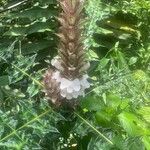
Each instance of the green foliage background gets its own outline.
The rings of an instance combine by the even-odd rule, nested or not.
[[[46,99],[42,90],[43,88],[41,83],[43,74],[48,67],[50,61],[57,52],[58,40],[56,36],[59,24],[55,18],[59,14],[60,10],[59,6],[56,0],[26,0],[23,4],[6,11],[2,11],[18,3],[20,1],[8,0],[2,0],[0,3],[0,95],[0,149],[5,150],[78,150],[150,150],[150,32],[150,2],[147,0],[87,0],[85,6],[85,45],[87,48],[87,52],[91,63],[91,67],[88,73],[91,78],[92,85],[85,98],[80,99],[80,108],[71,113],[67,111],[63,110],[56,111],[49,107]]]

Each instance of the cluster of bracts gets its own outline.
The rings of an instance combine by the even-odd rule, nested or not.
[[[90,65],[86,56],[86,53],[84,45],[83,47],[82,27],[81,29],[82,21],[82,14],[83,6],[84,2],[80,0],[60,0],[59,3],[62,9],[62,11],[57,19],[60,23],[59,33],[56,35],[59,37],[60,41],[58,48],[58,55],[52,59],[51,64],[52,65],[54,69],[50,69],[45,73],[44,80],[45,91],[51,102],[57,105],[61,105],[64,101],[77,100],[79,96],[85,96],[85,90],[90,87],[90,82],[89,84],[88,79],[87,70],[89,69]]]

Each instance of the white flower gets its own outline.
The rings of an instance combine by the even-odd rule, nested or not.
[[[74,98],[78,98],[80,92],[73,92],[72,97]]]
[[[71,93],[67,93],[66,89],[60,91],[62,92],[60,93],[62,97],[69,99],[69,100],[72,99],[72,94]]]
[[[68,80],[69,79],[62,78],[61,80],[60,89],[62,90],[66,88],[67,88],[67,92],[71,93],[74,89],[74,91],[79,91],[81,87],[80,88],[80,83],[79,79],[76,79],[72,81]]]
[[[79,79],[76,79],[72,81],[72,85],[70,86],[75,90],[73,91],[77,91],[78,92],[81,88]]]
[[[58,71],[57,71],[53,74],[52,78],[56,80],[59,84],[60,82],[60,95],[65,98],[69,100],[74,98],[78,98],[79,96],[83,96],[84,98],[85,94],[85,90],[90,87],[90,83],[87,81],[88,77],[88,75],[83,75],[82,78],[79,79],[77,78],[73,80],[69,80],[65,78],[61,78],[60,72]]]
[[[71,87],[67,87],[67,91],[68,93],[72,93],[73,92],[73,88]]]
[[[53,73],[52,78],[53,79],[54,79],[58,82],[62,81],[61,80],[60,72],[58,71],[57,71]]]
[[[65,78],[62,78],[61,80],[60,89],[62,90],[66,88],[71,87],[69,86],[73,83],[71,81]]]
[[[61,57],[58,56],[54,57],[51,61],[52,66],[53,66],[57,69],[63,71],[64,69],[61,64],[60,59],[60,58]]]
[[[83,90],[80,90],[79,95],[80,96],[86,97],[85,96],[85,89],[81,89]]]
[[[83,88],[86,89],[90,87],[90,83],[88,82],[86,78],[84,78],[80,81]]]

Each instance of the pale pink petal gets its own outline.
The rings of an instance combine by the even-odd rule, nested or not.
[[[67,91],[68,93],[72,93],[73,92],[73,88],[69,86],[67,89]]]
[[[81,87],[80,85],[74,85],[73,87],[74,91],[78,91],[76,92],[80,91]]]
[[[79,96],[79,92],[73,92],[72,94],[73,98],[77,98]]]
[[[74,81],[73,79],[72,85],[71,85],[74,90],[75,91],[79,91],[81,88],[79,79],[75,79]]]
[[[71,81],[68,80],[64,78],[61,79],[60,89],[64,89],[69,87],[71,85]]]
[[[90,83],[85,79],[82,79],[81,82],[81,84],[85,89],[90,87]]]

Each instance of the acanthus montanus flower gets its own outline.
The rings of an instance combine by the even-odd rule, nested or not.
[[[82,43],[83,39],[81,35],[82,35],[82,31],[81,26],[82,18],[83,0],[60,0],[59,2],[62,9],[62,11],[59,16],[58,20],[60,23],[59,33],[56,35],[59,37],[60,41],[58,48],[58,55],[51,60],[51,65],[52,65],[54,69],[51,69],[46,72],[44,79],[45,90],[47,95],[53,103],[61,105],[60,104],[64,101],[74,100],[78,98],[80,96],[85,96],[85,90],[90,87],[90,83],[88,81],[88,77],[87,72],[88,68],[89,70],[90,64],[86,58],[85,49]]]

